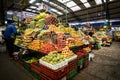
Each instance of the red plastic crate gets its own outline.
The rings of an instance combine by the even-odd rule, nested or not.
[[[83,67],[86,68],[89,64],[89,60],[90,59],[86,58],[85,57]]]
[[[64,76],[59,79],[53,79],[42,73],[40,75],[40,80],[67,80],[67,76]]]
[[[84,55],[83,53],[79,52],[79,54],[77,54],[77,57],[78,61],[82,59],[83,59]],[[81,53],[81,54],[80,55],[80,53]]]
[[[31,68],[31,70],[36,71],[34,72],[40,73],[40,65],[38,64],[30,64]]]
[[[40,65],[41,73],[45,74],[49,77],[53,79],[51,80],[57,80],[66,75],[67,73],[68,75],[68,65],[62,67],[56,70],[53,70],[41,64]]]
[[[77,58],[73,60],[69,62],[68,61],[69,72],[74,71],[72,70],[77,69],[77,62],[78,62]]]

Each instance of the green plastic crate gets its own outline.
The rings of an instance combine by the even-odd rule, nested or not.
[[[74,71],[69,72],[68,77],[68,79],[72,78],[74,76],[78,73],[77,70],[77,69],[72,70]]]
[[[31,72],[31,68],[30,63],[26,63],[24,60],[24,64],[23,64],[25,69],[30,72]]]
[[[88,53],[84,55],[84,58],[89,58],[89,53]]]
[[[40,80],[40,74],[32,70],[31,69],[31,74],[38,80]]]
[[[78,66],[82,65],[84,63],[84,59],[82,59],[78,61]]]

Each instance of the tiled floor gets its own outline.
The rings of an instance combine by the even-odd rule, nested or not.
[[[71,79],[72,80],[120,80],[120,42],[112,42],[114,43],[110,46],[112,47],[102,47],[102,49],[98,50],[94,50],[95,57],[92,62],[90,62],[89,66],[83,70],[78,74]],[[15,61],[8,60],[8,58],[7,54],[4,53],[4,47],[0,47],[0,80],[37,80],[33,78],[35,77],[30,76],[32,75],[30,74],[14,62]]]

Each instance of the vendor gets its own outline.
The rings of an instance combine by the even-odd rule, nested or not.
[[[11,59],[13,58],[14,47],[14,43],[15,37],[18,33],[17,32],[17,28],[15,27],[18,27],[14,25],[14,21],[12,20],[7,20],[8,25],[4,33],[3,38],[4,39],[6,44],[6,48],[8,52]]]

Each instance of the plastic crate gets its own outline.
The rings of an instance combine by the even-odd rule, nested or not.
[[[42,73],[40,73],[40,80],[67,80],[67,76],[64,76],[59,79],[53,79]]]
[[[77,68],[77,62],[78,62],[77,58],[74,59],[68,62],[69,72],[70,72]]]
[[[84,61],[83,67],[86,68],[89,64],[89,58],[85,58]]]
[[[36,71],[31,70],[30,74],[31,73],[37,80],[40,80],[40,73],[34,72]]]
[[[84,55],[84,58],[89,58],[89,53],[88,53]]]
[[[84,59],[84,58],[78,61],[77,71],[79,72],[83,69]]]
[[[24,68],[28,71],[29,71],[30,73],[31,69],[30,63],[28,63],[24,62]]]
[[[78,58],[77,56],[78,61],[84,58],[84,55],[82,54],[77,54]]]
[[[84,59],[82,59],[78,61],[78,66],[83,65],[84,61]]]
[[[68,79],[70,79],[78,73],[76,68],[75,70],[74,68],[74,70],[68,73]]]
[[[56,70],[53,70],[41,64],[40,65],[41,73],[46,74],[48,74],[46,75],[54,80],[57,80],[66,75],[67,73],[68,75],[68,65],[62,67]]]
[[[36,71],[34,72],[40,73],[40,65],[38,64],[32,64],[34,63],[30,64],[31,68],[31,70]]]

